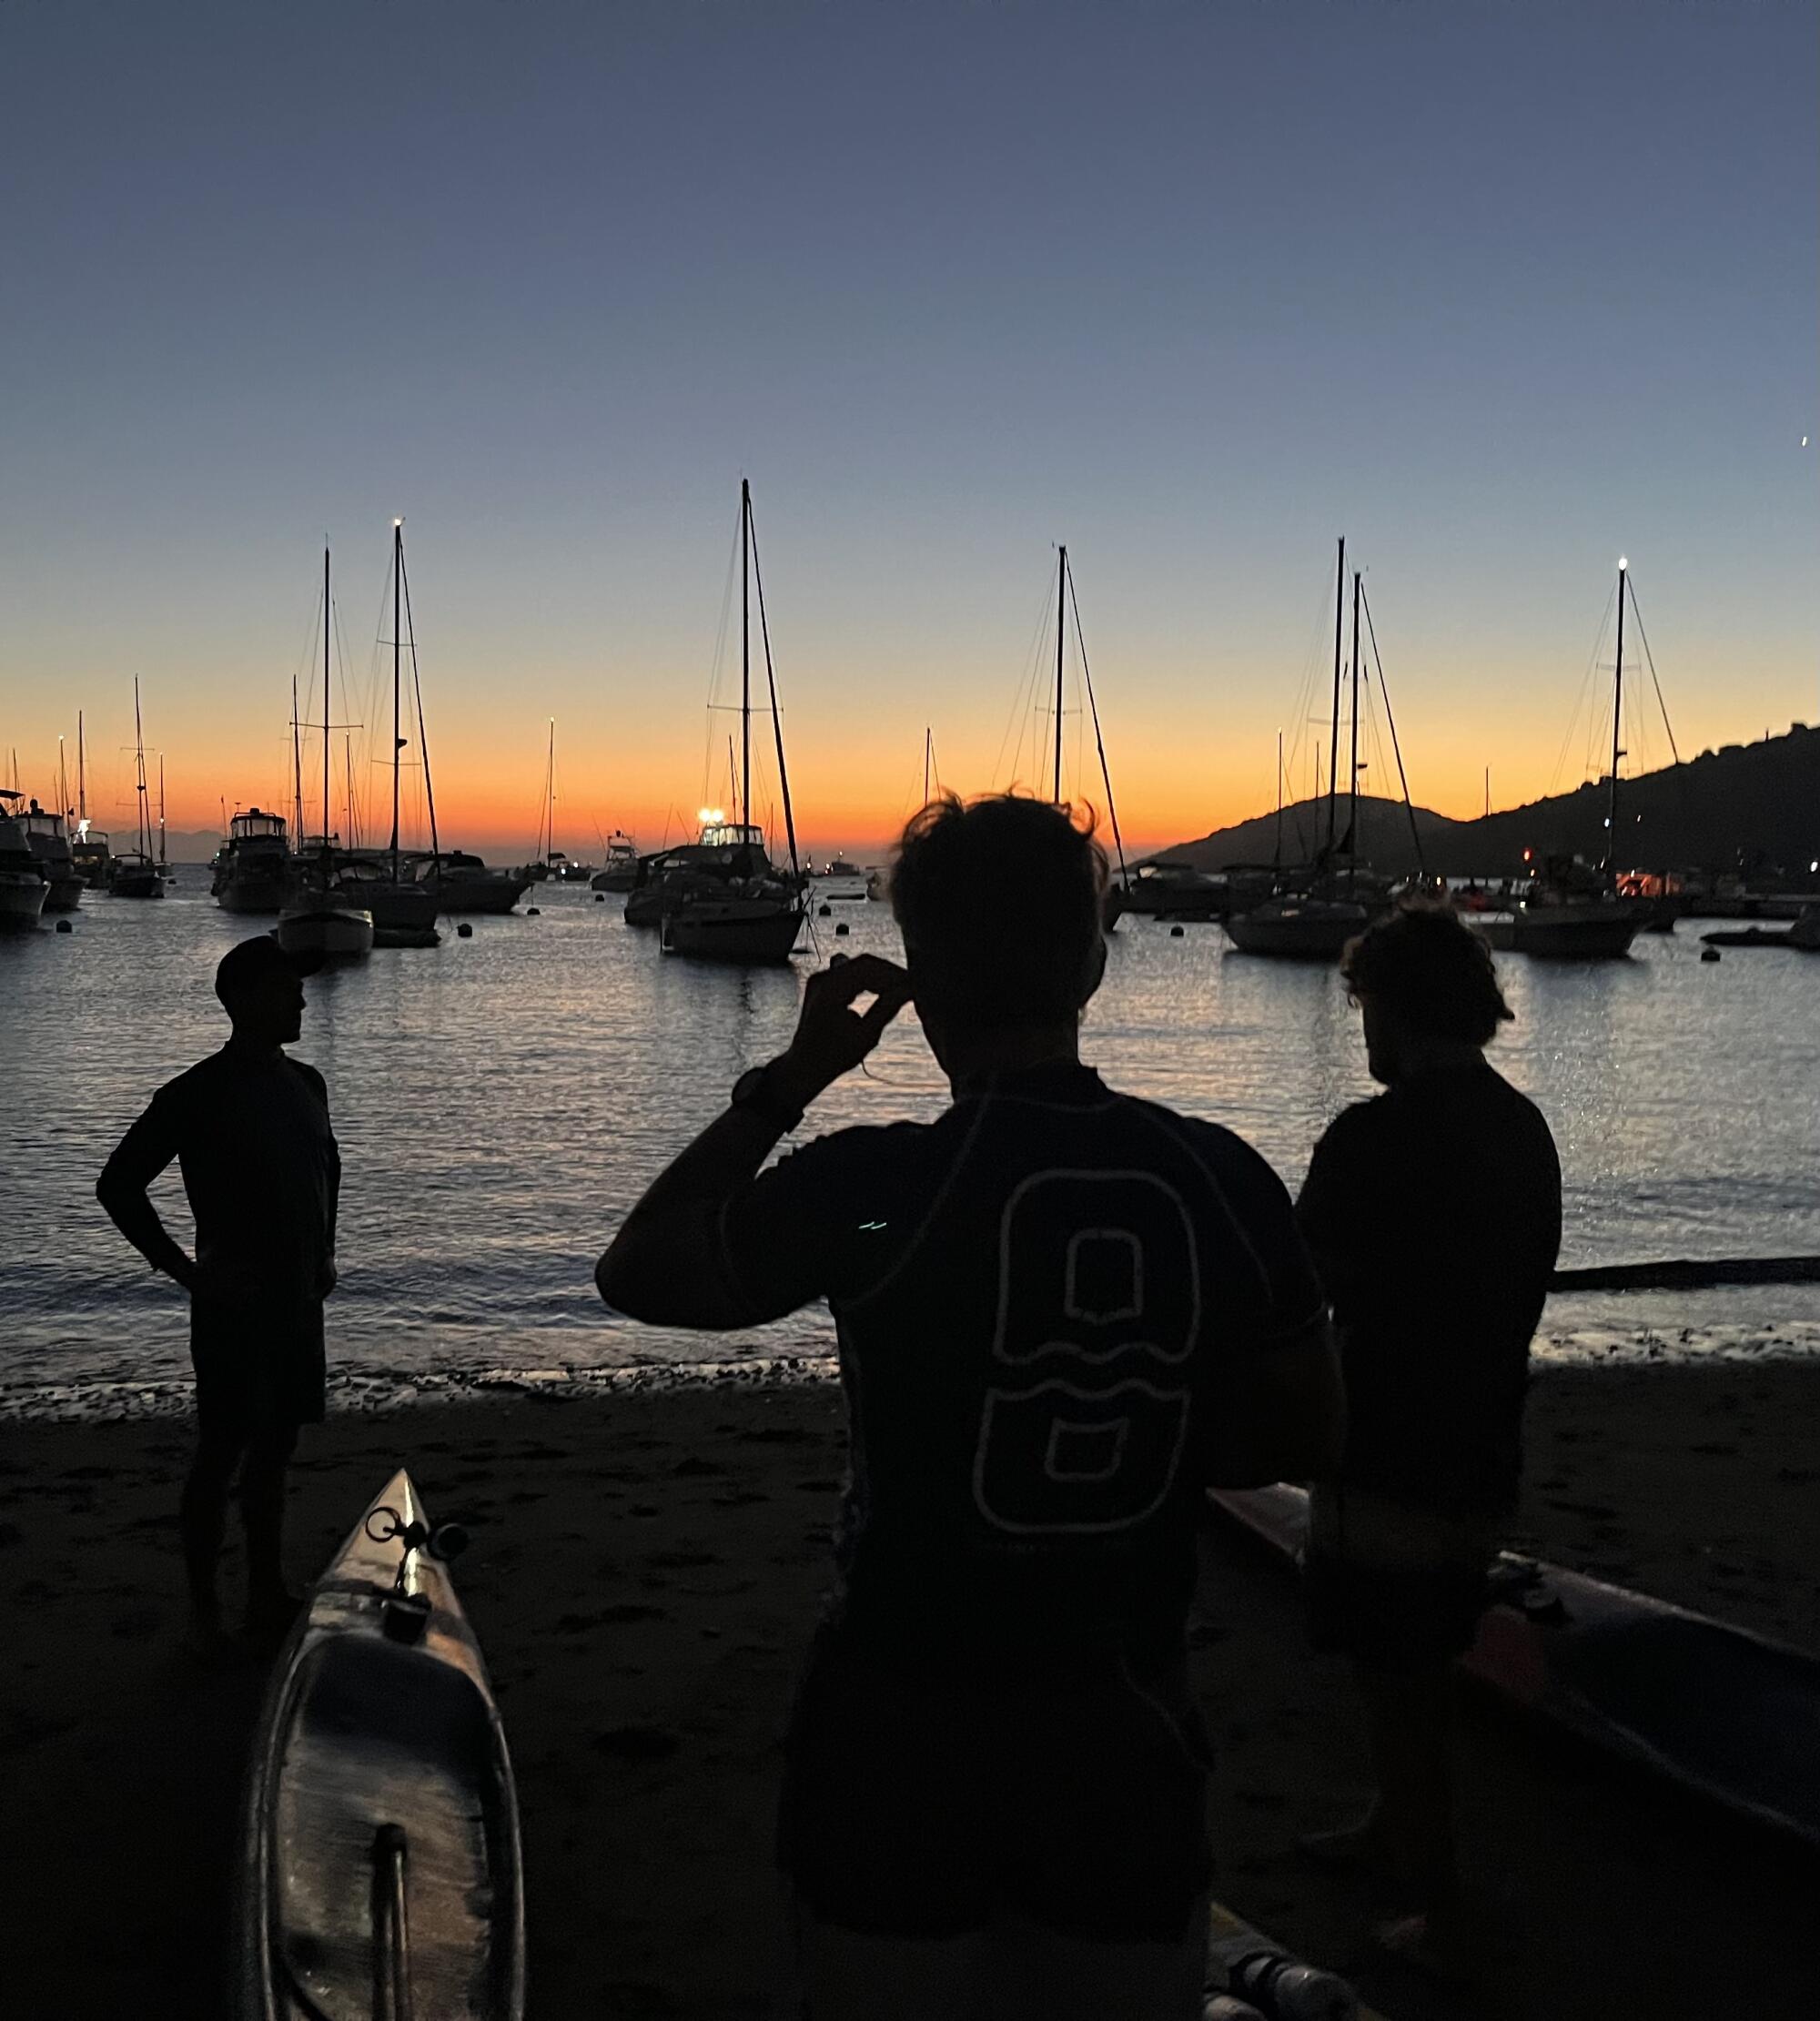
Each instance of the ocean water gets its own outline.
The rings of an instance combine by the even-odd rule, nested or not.
[[[624,926],[618,898],[549,885],[531,894],[541,915],[482,920],[433,951],[396,951],[310,979],[300,1056],[325,1073],[346,1166],[330,1349],[341,1400],[369,1403],[505,1384],[650,1382],[713,1364],[724,1378],[823,1371],[834,1339],[823,1310],[735,1337],[641,1329],[604,1312],[591,1285],[593,1261],[642,1188],[722,1106],[735,1076],[788,1042],[804,974],[837,949],[898,952],[889,912],[849,885],[824,886],[816,952],[787,970],[720,971],[662,955],[654,935]],[[1581,966],[1500,960],[1517,1020],[1494,1048],[1501,1069],[1541,1104],[1556,1133],[1566,1180],[1565,1264],[1820,1251],[1820,958],[1760,950],[1702,965],[1695,923],[1642,941],[1625,962]],[[223,949],[263,924],[221,914],[197,866],[158,904],[86,894],[72,931],[1,939],[0,1416],[179,1410],[187,1394],[186,1316],[181,1297],[119,1239],[95,1202],[92,1186],[109,1148],[157,1087],[226,1036],[210,976]],[[1125,919],[1113,937],[1106,982],[1087,1017],[1082,1050],[1115,1084],[1230,1125],[1254,1142],[1293,1187],[1326,1121],[1370,1090],[1357,1019],[1333,971],[1238,955],[1217,927]],[[1820,1351],[1820,1288],[1553,1299],[1542,1351],[1573,1356]],[[907,1015],[868,1064],[819,1103],[804,1132],[939,1112],[945,1086]],[[174,1167],[154,1195],[181,1239],[188,1222]]]

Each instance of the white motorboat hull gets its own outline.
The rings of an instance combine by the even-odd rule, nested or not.
[[[323,961],[363,958],[374,946],[374,923],[371,914],[363,909],[322,904],[286,909],[281,915],[276,933],[279,945],[288,954]]]

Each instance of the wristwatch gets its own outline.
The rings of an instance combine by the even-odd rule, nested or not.
[[[782,1134],[789,1134],[802,1122],[804,1109],[778,1095],[770,1074],[776,1062],[769,1062],[749,1068],[736,1079],[729,1100],[733,1107],[749,1109]]]

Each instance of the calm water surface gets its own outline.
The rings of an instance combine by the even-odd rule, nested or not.
[[[393,953],[311,979],[300,1056],[326,1075],[346,1168],[330,1352],[357,1392],[431,1387],[489,1375],[830,1352],[833,1329],[820,1310],[737,1338],[642,1329],[605,1314],[592,1288],[592,1260],[647,1181],[721,1106],[736,1075],[787,1043],[809,957],[785,971],[720,971],[670,958],[583,888],[543,888],[539,918],[475,919],[472,940]],[[1497,1062],[1546,1112],[1561,1148],[1567,1189],[1566,1263],[1820,1251],[1820,959],[1763,950],[1702,965],[1695,925],[1641,941],[1628,961],[1580,967],[1501,959],[1517,1022],[1497,1044]],[[260,925],[220,913],[197,867],[159,904],[87,894],[72,932],[0,941],[6,1014],[0,1050],[0,1107],[9,1137],[0,1183],[0,1411],[168,1402],[187,1370],[183,1301],[113,1233],[91,1192],[104,1157],[157,1086],[219,1043],[226,1028],[209,987],[215,961]],[[1370,1092],[1356,1021],[1334,972],[1234,955],[1218,927],[1122,922],[1084,1036],[1084,1054],[1119,1085],[1238,1128],[1295,1185],[1319,1133],[1340,1106]],[[1797,1290],[1553,1301],[1547,1327],[1570,1353],[1657,1330],[1694,1349],[1778,1333],[1797,1345],[1820,1343],[1820,1293]],[[868,1064],[818,1104],[808,1130],[937,1113],[946,1091],[907,1016]],[[899,950],[886,908],[837,897],[832,919],[815,921],[820,951]],[[174,1167],[156,1195],[182,1239],[188,1223]]]

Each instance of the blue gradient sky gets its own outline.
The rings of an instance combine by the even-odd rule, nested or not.
[[[1816,423],[1817,11],[1810,5],[42,5],[1,4],[0,739],[34,787],[86,706],[103,800],[118,793],[136,672],[184,823],[276,790],[325,533],[336,543],[341,622],[364,686],[394,512],[405,513],[445,824],[486,842],[529,841],[553,713],[571,844],[618,821],[647,836],[701,794],[705,699],[742,470],[753,477],[799,806],[812,836],[860,844],[885,833],[918,782],[924,723],[956,784],[989,784],[1057,539],[1069,542],[1127,827],[1158,841],[1258,810],[1272,793],[1274,730],[1293,714],[1343,530],[1367,578],[1418,799],[1473,812],[1488,762],[1501,804],[1578,782],[1555,771],[1620,552],[1627,552],[1684,751],[1815,716]]]

